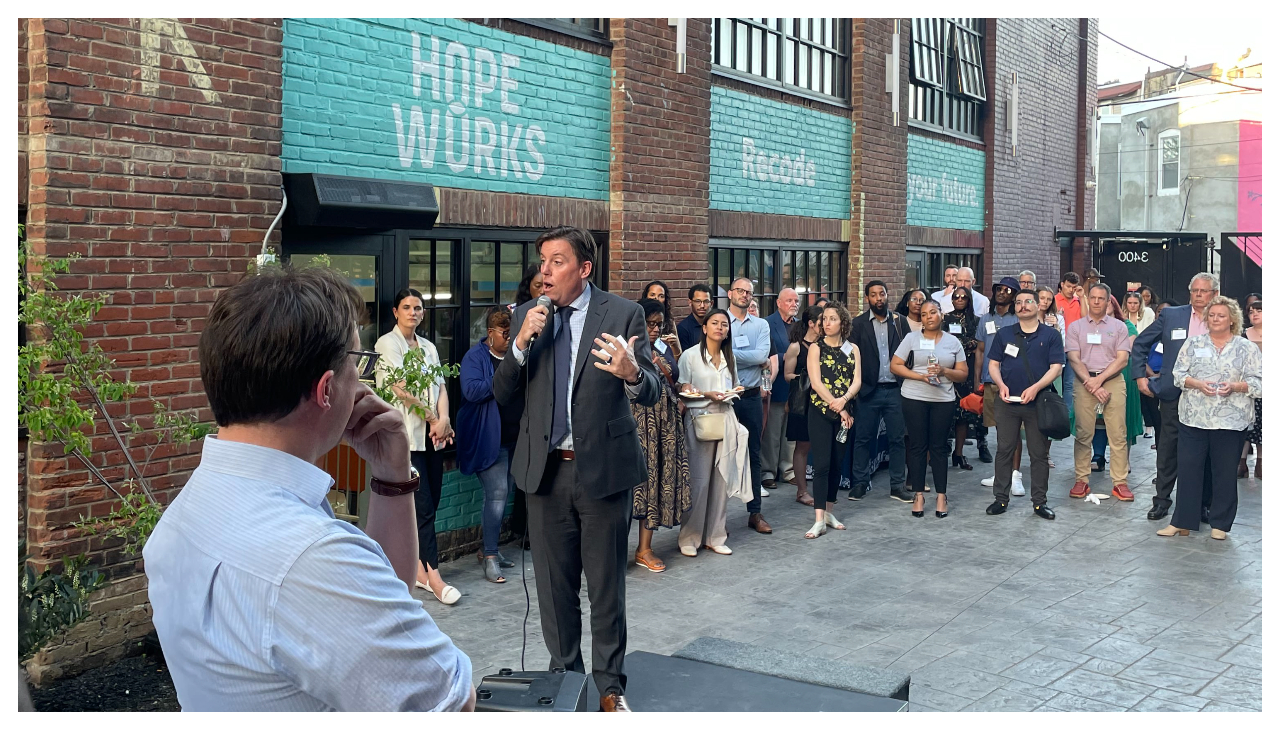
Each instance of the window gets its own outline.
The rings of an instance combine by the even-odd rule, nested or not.
[[[946,266],[970,267],[975,273],[974,289],[989,296],[988,286],[984,286],[981,278],[983,269],[981,253],[970,249],[909,248],[906,252],[907,288],[923,288],[931,294],[945,287],[944,277]],[[913,287],[911,283],[913,275],[916,283]]]
[[[1159,134],[1159,195],[1178,195],[1180,186],[1180,130],[1168,130]]]
[[[752,280],[760,316],[766,317],[775,311],[777,294],[784,288],[794,288],[801,297],[802,306],[813,304],[820,295],[845,303],[847,287],[847,249],[841,244],[744,240],[711,240],[708,252],[710,276],[708,283],[712,288],[716,307],[728,307],[728,292],[734,279],[744,275]]]
[[[840,18],[719,18],[712,21],[713,62],[723,71],[729,71],[735,75],[753,77],[752,81],[791,90],[818,94],[843,100],[848,99],[848,20]]]
[[[912,22],[911,85],[909,97],[909,118],[920,124],[948,130],[967,137],[980,138],[981,122],[986,100],[986,90],[982,56],[985,21],[981,18],[914,18]]]
[[[545,28],[569,35],[600,41],[608,39],[608,18],[514,18],[519,21],[527,24]]]

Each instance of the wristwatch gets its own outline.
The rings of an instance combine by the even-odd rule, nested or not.
[[[370,488],[376,495],[390,497],[400,496],[417,491],[420,485],[420,475],[416,467],[410,466],[411,475],[409,480],[396,483],[386,482],[375,477],[371,477]]]

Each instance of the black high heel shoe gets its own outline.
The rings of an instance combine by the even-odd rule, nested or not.
[[[969,463],[963,454],[955,454],[953,453],[951,458],[952,466],[961,468],[963,470],[972,470],[973,468]]]
[[[935,510],[935,516],[940,519],[947,517],[949,513],[948,511],[944,510],[941,511]],[[938,495],[943,497],[944,501],[946,500],[945,495]]]
[[[924,513],[923,504],[920,505],[922,509],[918,510],[918,511],[914,509],[915,504],[913,500],[913,508],[911,513],[913,517],[922,518]],[[923,502],[923,492],[920,493],[920,501]]]

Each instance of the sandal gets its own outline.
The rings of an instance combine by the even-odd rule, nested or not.
[[[642,553],[638,552],[635,557],[635,563],[654,573],[659,573],[665,571],[666,567],[665,563],[654,554],[652,550],[648,550]]]
[[[806,491],[798,491],[795,501],[806,506],[813,506],[814,502],[813,496]]]
[[[507,558],[499,551],[496,556],[499,567],[504,568],[513,568],[516,566],[515,562]],[[477,561],[483,563],[486,557],[482,548],[477,554]]]
[[[837,530],[844,530],[846,529],[845,525],[838,520],[830,511],[826,511],[824,517],[824,521],[827,526]]]
[[[506,581],[501,569],[499,556],[488,556],[483,558],[484,574],[487,581],[494,583],[505,583]]]
[[[805,539],[815,539],[826,533],[827,527],[825,521],[816,521],[809,531],[805,533]]]

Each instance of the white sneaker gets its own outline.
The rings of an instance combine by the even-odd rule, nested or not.
[[[986,478],[982,479],[980,482],[981,485],[987,487],[993,487],[995,480],[994,474],[993,476]]]
[[[760,490],[761,494],[761,497],[766,497],[770,496],[770,492],[767,489],[762,486]]]
[[[1023,485],[1021,472],[1015,470],[1013,473],[1011,491],[1012,496],[1025,496],[1025,490]]]

